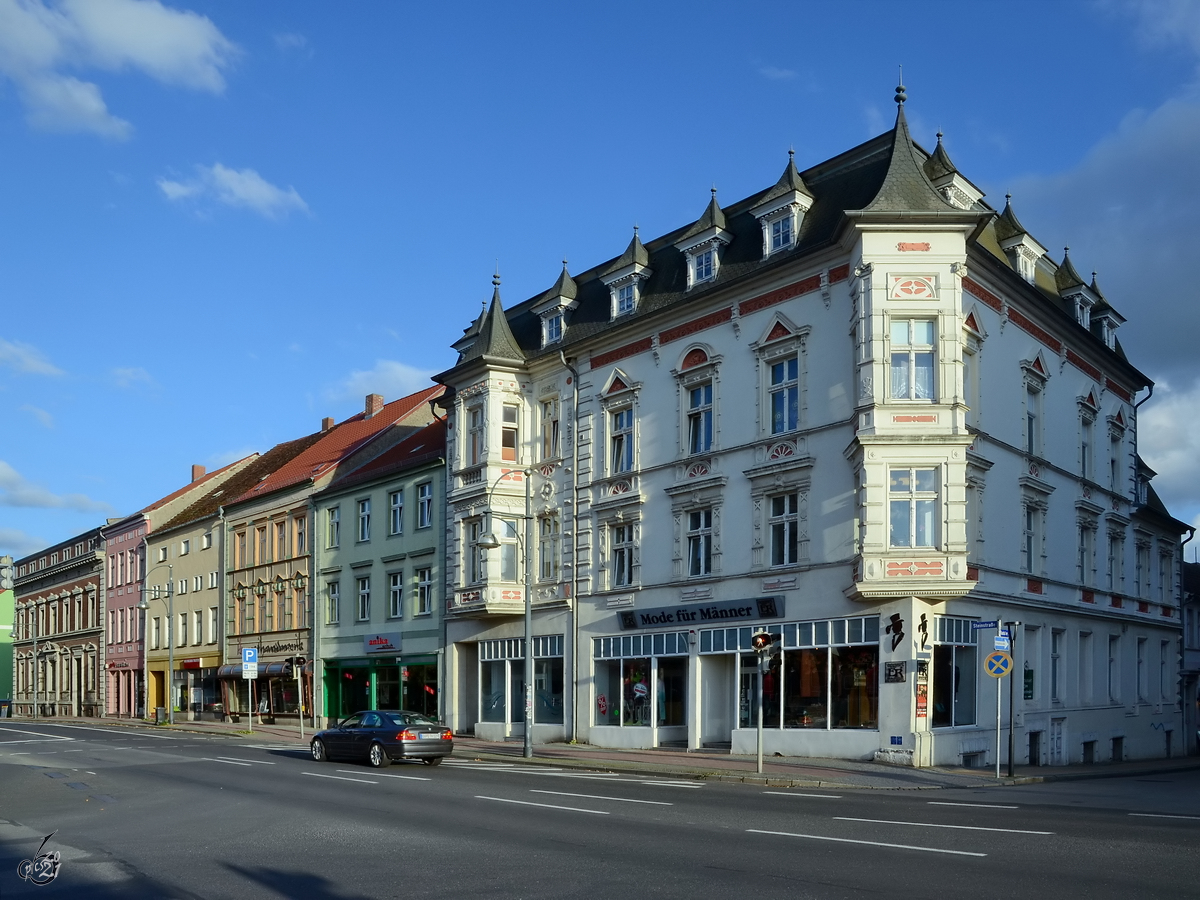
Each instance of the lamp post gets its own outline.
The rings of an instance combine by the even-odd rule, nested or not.
[[[527,467],[523,472],[525,495],[524,529],[525,537],[523,541],[519,534],[515,535],[523,555],[524,647],[524,723],[523,758],[533,758],[532,732],[533,728],[533,682],[534,678],[531,580],[532,502],[531,485],[533,470]],[[480,536],[477,546],[487,550],[501,547],[501,542],[493,531]],[[513,473],[509,471],[496,478],[487,492],[488,505],[490,512],[492,495],[499,482]]]
[[[38,717],[38,699],[39,689],[37,643],[38,635],[38,605],[35,600],[32,605],[33,609],[32,626],[33,656],[33,693],[32,716],[35,721]],[[10,636],[15,642],[20,637],[18,627],[14,616],[14,620]]]
[[[173,679],[174,675],[174,650],[173,630],[174,624],[173,601],[173,564],[168,564],[168,581],[166,591],[167,595],[168,609],[166,636],[168,648],[168,667],[166,691],[168,724],[174,725],[173,711],[174,701],[173,693],[174,689]],[[149,609],[149,604],[146,598],[146,586],[144,580],[141,589],[141,597],[135,607],[144,612]],[[146,649],[143,653],[144,665],[148,672],[148,666],[145,661],[146,657]],[[155,569],[162,566],[156,566],[146,573],[147,577]]]

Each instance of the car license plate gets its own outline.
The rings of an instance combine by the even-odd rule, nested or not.
[[[420,739],[425,740],[430,740],[439,739],[441,736],[440,732],[436,733],[423,732],[419,734]]]

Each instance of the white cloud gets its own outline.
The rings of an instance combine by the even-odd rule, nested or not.
[[[298,33],[290,32],[288,33],[278,33],[273,36],[277,47],[282,51],[295,50],[305,50],[308,46],[308,42],[306,37]]]
[[[48,429],[54,428],[54,419],[52,415],[46,411],[28,404],[18,407],[22,411],[28,412],[38,420],[38,422]]]
[[[18,529],[6,528],[0,528],[0,555],[10,555],[17,559],[34,553],[46,547],[49,542],[42,538],[28,534]]]
[[[50,509],[55,508],[69,509],[84,512],[109,512],[113,509],[106,503],[93,500],[82,494],[55,494],[47,489],[28,481],[6,462],[0,459],[0,506]]]
[[[63,371],[48,361],[37,348],[27,344],[0,339],[0,364],[6,365],[20,373],[47,375],[63,375]]]
[[[1153,481],[1154,488],[1164,500],[1173,514],[1182,518],[1188,515],[1187,510],[1200,509],[1200,433],[1200,416],[1195,415],[1200,401],[1200,379],[1181,389],[1175,389],[1167,382],[1158,383],[1152,398],[1141,410],[1138,417],[1138,449],[1141,456],[1157,474]]]
[[[772,66],[763,66],[758,69],[760,75],[770,80],[791,80],[797,78],[797,73],[793,70]]]
[[[232,169],[217,162],[210,166],[197,165],[198,176],[186,182],[161,177],[156,180],[165,197],[172,201],[207,197],[228,206],[248,209],[270,219],[283,218],[294,212],[309,213],[309,207],[292,185],[285,190],[265,180],[253,169]]]
[[[1102,0],[1099,7],[1118,16],[1134,18],[1135,22],[1135,34],[1142,43],[1151,48],[1178,43],[1189,45],[1194,52],[1200,54],[1200,6],[1193,0]]]
[[[90,132],[117,139],[127,138],[133,129],[130,123],[110,113],[97,84],[64,74],[64,70],[97,69],[107,71],[135,70],[166,84],[217,93],[225,88],[224,72],[238,56],[238,48],[222,35],[210,19],[189,11],[172,9],[155,0],[0,0],[0,73],[14,83],[26,107],[30,125],[47,130]]]
[[[119,367],[111,370],[110,374],[117,387],[127,389],[137,386],[154,386],[155,382],[151,375],[144,369],[139,367]]]
[[[327,389],[324,393],[327,399],[361,403],[367,394],[374,393],[382,394],[388,402],[432,386],[431,378],[434,372],[421,370],[403,363],[389,360],[378,360],[371,370],[354,371],[340,383]]]

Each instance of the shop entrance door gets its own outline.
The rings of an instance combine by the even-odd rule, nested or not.
[[[1066,765],[1064,750],[1065,717],[1051,719],[1049,737],[1049,763],[1054,766]]]
[[[699,656],[701,693],[700,700],[700,741],[702,747],[730,748],[738,702],[736,695],[738,681],[736,670],[738,656],[728,655]]]

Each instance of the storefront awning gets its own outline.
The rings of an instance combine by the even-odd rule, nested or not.
[[[259,664],[258,673],[258,679],[273,678],[294,678],[294,668],[292,663],[288,661]],[[236,664],[222,665],[217,672],[217,679],[242,679],[242,664]],[[312,675],[311,662],[305,666],[305,674]]]

